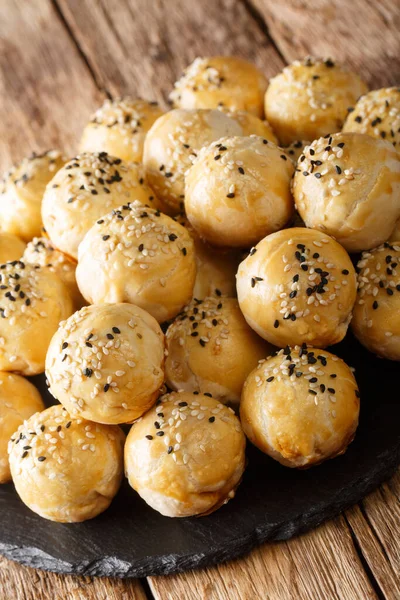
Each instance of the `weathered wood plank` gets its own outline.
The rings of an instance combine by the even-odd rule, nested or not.
[[[161,101],[166,99],[174,82],[179,76],[183,68],[199,55],[230,54],[238,55],[255,63],[269,76],[283,68],[282,59],[242,3],[237,0],[203,0],[199,2],[149,0],[99,0],[95,2],[76,0],[57,0],[59,7],[80,45],[100,84],[114,95],[130,93]]]
[[[400,510],[400,470],[389,482],[383,485],[375,492],[367,497],[358,505],[346,512],[348,522],[354,533],[363,556],[380,588],[388,600],[395,600],[400,598],[400,559],[399,536]]]
[[[10,164],[35,150],[45,150],[51,147],[60,147],[69,153],[74,153],[81,129],[89,113],[101,100],[101,96],[77,50],[56,13],[50,0],[42,0],[38,2],[27,2],[22,0],[0,3],[0,109],[1,119],[0,170],[5,170]]]
[[[315,0],[311,3],[306,0],[249,0],[250,4],[256,9],[268,25],[271,36],[285,58],[289,62],[307,55],[322,56],[332,56],[338,60],[346,63],[357,71],[374,87],[397,85],[400,81],[400,38],[398,34],[400,27],[400,3],[392,0],[380,0],[376,3],[365,0]]]
[[[140,583],[136,580],[125,580],[64,576],[24,567],[0,557],[0,597],[4,600],[146,600],[147,597]]]
[[[367,600],[377,598],[359,559],[343,517],[339,517],[311,532],[291,541],[264,545],[254,551],[246,558],[202,571],[166,577],[155,577],[149,578],[150,587],[157,600],[174,600],[181,597],[187,600],[239,600],[257,598],[265,600],[310,600],[325,600],[329,599],[348,600]]]

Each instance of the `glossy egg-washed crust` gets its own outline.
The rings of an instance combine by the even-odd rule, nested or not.
[[[72,299],[74,307],[77,310],[86,303],[78,288],[75,275],[77,263],[71,257],[56,249],[50,240],[46,237],[35,237],[32,241],[28,243],[21,259],[27,263],[44,267],[56,275],[61,279],[68,289]]]
[[[0,484],[8,482],[11,478],[7,449],[9,440],[21,424],[32,415],[37,412],[44,410],[45,407],[40,394],[36,387],[26,379],[14,373],[0,372]]]
[[[110,210],[124,203],[137,200],[148,206],[158,206],[154,193],[145,182],[142,167],[133,163],[126,163],[119,158],[109,155],[105,152],[98,153],[83,153],[69,161],[55,176],[48,184],[43,199],[42,210],[43,224],[53,244],[60,250],[76,259],[78,255],[78,247],[84,236],[96,220]]]
[[[358,274],[358,291],[351,324],[352,330],[361,343],[371,351],[380,357],[400,361],[400,322],[399,318],[400,302],[400,238],[398,242],[386,243],[373,250],[363,253],[357,266]]]
[[[79,258],[76,276],[80,290],[85,298],[92,303],[106,303],[131,302],[146,310],[160,322],[174,317],[191,298],[196,274],[196,267],[193,240],[187,230],[176,221],[156,210],[144,207],[138,202],[119,207],[97,221],[86,235],[79,249]]]
[[[185,70],[182,76],[175,84],[174,90],[170,93],[170,98],[175,107],[188,109],[199,108],[225,108],[236,111],[243,110],[262,118],[264,113],[263,104],[264,93],[267,87],[267,81],[264,75],[252,64],[238,57],[220,56],[211,57],[197,58]]]
[[[123,475],[123,448],[125,436],[119,427],[99,424],[71,417],[62,405],[55,405],[33,416],[21,425],[11,439],[8,447],[10,464],[13,481],[20,498],[29,508],[44,518],[64,523],[77,522],[95,517],[107,508],[118,491]]]
[[[307,227],[315,228],[335,237],[350,253],[372,248],[388,239],[400,214],[400,156],[389,142],[358,133],[337,133],[314,141],[299,158],[293,183],[293,193],[297,208]]]
[[[207,514],[213,511],[234,496],[235,490],[240,482],[245,466],[245,438],[239,421],[232,410],[207,395],[184,392],[174,392],[161,397],[154,408],[132,426],[125,447],[125,470],[130,484],[148,504],[166,516],[179,517]]]
[[[346,334],[356,296],[356,274],[350,258],[341,245],[328,236],[318,231],[304,228],[293,228],[280,231],[264,238],[256,247],[251,250],[249,255],[239,266],[237,277],[238,300],[242,311],[249,325],[260,335],[274,345],[280,347],[306,342],[317,347],[324,347],[341,341]]]
[[[247,436],[260,449],[285,466],[303,468],[311,466],[343,453],[354,437],[358,422],[360,401],[357,384],[351,370],[340,358],[324,350],[303,346],[287,347],[274,356],[269,358],[253,371],[247,379],[243,390],[240,411],[242,425]]]
[[[160,393],[159,389],[164,381],[164,336],[156,320],[145,311],[131,304],[107,304],[105,305],[85,307],[62,323],[50,344],[46,360],[46,375],[49,382],[51,393],[67,408],[71,415],[78,416],[98,422],[109,424],[126,423],[139,417],[152,406]]]
[[[360,98],[354,107],[349,107],[349,113],[343,127],[343,131],[364,133],[376,138],[386,140],[392,143],[395,148],[400,151],[400,87],[391,87],[371,91]]]
[[[223,138],[202,149],[192,167],[186,173],[185,209],[190,223],[200,236],[216,246],[247,248],[256,243],[266,235],[283,227],[290,219],[293,213],[293,201],[290,189],[290,182],[293,172],[293,165],[283,150],[264,138],[256,136],[248,137],[229,137]]]
[[[73,311],[72,299],[65,285],[57,276],[46,269],[32,266],[21,261],[13,261],[0,266],[0,370],[13,371],[29,376],[43,372],[46,354],[51,338],[56,331],[60,321],[70,316]]]
[[[284,68],[282,72],[270,80],[265,97],[265,111],[266,117],[273,128],[281,144],[287,145],[296,140],[312,140],[330,133],[340,131],[347,114],[348,107],[353,106],[359,97],[367,92],[368,88],[359,76],[330,59],[317,59],[309,57],[303,60],[297,60],[290,65]]]
[[[25,241],[29,241],[35,236],[40,236],[42,225],[41,207],[43,195],[47,184],[53,178],[55,173],[66,163],[66,159],[59,150],[50,150],[41,154],[36,154],[24,159],[7,173],[0,185],[0,231],[16,235]]]
[[[247,324],[240,310],[237,300],[216,295],[202,300],[193,300],[168,328],[166,336],[167,357],[166,362],[166,377],[167,385],[176,390],[209,392],[217,399],[224,403],[230,402],[235,404],[239,403],[241,391],[246,377],[257,364],[259,360],[263,359],[272,352],[271,346],[259,337]]]
[[[80,152],[96,152],[105,151],[126,161],[140,162],[142,160],[144,141],[148,131],[154,123],[163,113],[157,102],[152,102],[127,96],[113,100],[107,98],[103,105],[95,111],[83,132],[80,144]]]

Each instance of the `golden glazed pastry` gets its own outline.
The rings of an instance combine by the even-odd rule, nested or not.
[[[354,133],[339,133],[316,140],[307,147],[298,162],[293,183],[293,192],[297,208],[307,227],[315,228],[335,237],[349,252],[356,252],[374,247],[388,239],[400,214],[400,156],[389,142],[376,139],[364,134]]]
[[[33,414],[38,411],[42,411],[45,407],[38,391],[29,381],[18,375],[4,372],[0,372],[0,484],[5,483],[11,480],[11,476],[8,457],[7,448],[10,438],[21,424]]]
[[[129,302],[137,305],[146,310],[160,322],[173,318],[191,298],[196,274],[196,270],[193,241],[189,233],[178,223],[171,218],[155,210],[144,207],[138,201],[123,206],[98,220],[85,237],[79,248],[79,259],[76,273],[79,289],[88,302],[96,304],[105,303]]]
[[[195,252],[196,270],[196,277],[193,292],[193,298],[200,299],[216,294],[231,297],[236,297],[236,275],[238,266],[242,256],[240,251],[231,249],[218,249],[211,246],[200,238],[191,225],[185,215],[179,215],[175,219],[187,229],[193,239]]]
[[[351,72],[329,59],[324,60],[309,57],[301,61],[297,60],[290,65],[284,68],[282,72],[270,80],[265,97],[265,113],[268,120],[282,144],[287,145],[296,140],[312,140],[329,133],[340,131],[347,114],[347,109],[354,104],[361,95],[366,93],[368,88],[358,75]]]
[[[163,396],[155,406],[131,427],[125,446],[125,470],[130,484],[150,506],[165,516],[174,517],[184,517],[207,514],[214,511],[233,497],[242,477],[245,466],[245,438],[239,421],[232,410],[207,395],[185,392],[175,392]]]
[[[290,182],[293,172],[293,165],[283,150],[265,139],[257,136],[245,137],[222,138],[201,150],[197,159],[191,168],[187,171],[185,179],[185,209],[189,221],[200,236],[216,246],[246,248],[256,243],[266,235],[282,228],[290,219],[293,213],[293,201],[290,189]]]
[[[118,490],[123,476],[123,448],[125,436],[119,427],[97,424],[83,419],[71,417],[62,405],[55,405],[33,416],[21,425],[10,441],[8,449],[12,477],[17,492],[21,499],[32,511],[49,520],[65,523],[78,522],[93,518],[107,509]]]
[[[167,357],[166,362],[166,381],[168,386],[175,390],[195,391],[203,393],[210,392],[213,397],[224,403],[238,404],[245,379],[258,362],[272,352],[272,348],[253,331],[246,322],[240,310],[237,299],[215,296],[199,300],[193,300],[168,328],[166,336]]]
[[[128,162],[132,161],[137,162],[142,161],[144,140],[148,131],[154,123],[163,113],[157,103],[127,96],[113,100],[106,99],[104,103],[93,115],[90,121],[83,131],[80,147],[80,152],[94,152],[105,151],[111,155],[119,157]]]
[[[46,269],[26,264],[20,260],[0,265],[0,370],[18,372],[27,376],[33,375],[43,372],[46,354],[51,338],[56,331],[60,321],[70,316],[73,310],[72,301],[68,290],[62,281],[55,275]]]
[[[350,109],[348,116],[344,124],[343,131],[364,133],[376,138],[382,138],[392,143],[399,152],[400,148],[400,87],[391,87],[371,91],[360,98],[354,107]]]
[[[7,173],[0,185],[0,232],[16,235],[26,242],[41,234],[42,223],[41,208],[43,195],[47,184],[54,176],[57,171],[65,164],[66,160],[58,150],[50,150],[42,154],[36,154],[24,159]]]
[[[51,393],[66,407],[70,414],[106,424],[116,424],[129,422],[139,417],[154,404],[164,380],[164,336],[158,324],[153,317],[138,307],[130,304],[110,304],[105,305],[85,307],[61,324],[50,344],[46,359],[46,373]]]
[[[196,58],[192,64],[187,67],[182,76],[176,83],[170,97],[175,107],[187,109],[199,109],[224,107],[234,111],[245,110],[260,118],[264,115],[263,100],[267,84],[266,78],[257,67],[240,58],[231,56],[216,56],[214,57]]]
[[[176,109],[169,112],[158,119],[149,131],[145,141],[143,159],[147,180],[157,194],[161,203],[161,207],[164,212],[173,215],[182,211],[184,196],[184,175],[203,146],[228,135],[243,135],[243,131],[239,123],[223,112],[218,110],[180,110]]]
[[[400,240],[392,243],[386,243],[368,252],[364,252],[358,264],[358,292],[351,325],[353,332],[362,344],[372,352],[384,358],[400,361],[400,323],[399,319],[400,303]]]
[[[360,403],[357,384],[350,368],[338,357],[324,350],[303,346],[287,347],[276,355],[267,359],[248,376],[243,389],[240,411],[242,426],[250,441],[261,450],[285,466],[297,468],[306,468],[343,454],[354,437],[358,424]]]
[[[238,122],[242,129],[242,135],[246,136],[255,135],[262,137],[273,143],[278,144],[278,141],[270,125],[267,121],[260,118],[251,113],[244,111],[230,111],[225,110],[224,112],[233,119]]]
[[[18,260],[21,258],[24,252],[26,245],[21,239],[16,236],[12,234],[6,233],[0,233],[0,264],[11,261]]]
[[[76,259],[78,254],[78,247],[85,234],[94,223],[98,219],[109,210],[122,204],[137,200],[144,205],[154,206],[156,201],[153,192],[144,181],[141,167],[133,163],[124,163],[121,159],[109,155],[105,152],[98,153],[84,153],[73,159],[62,168],[48,185],[44,195],[42,209],[43,222],[47,232],[53,244],[60,250]]]
[[[249,256],[240,264],[237,276],[238,301],[244,316],[251,327],[261,336],[274,345],[281,347],[306,342],[317,347],[324,347],[341,341],[345,336],[351,317],[351,313],[356,297],[356,274],[349,256],[340,244],[321,232],[304,228],[291,228],[269,235],[251,250]]]
[[[22,258],[24,262],[46,268],[57,275],[61,279],[68,289],[75,309],[79,309],[85,304],[85,300],[81,294],[77,285],[75,274],[77,263],[72,259],[61,251],[57,250],[49,239],[45,237],[35,238],[28,244]]]

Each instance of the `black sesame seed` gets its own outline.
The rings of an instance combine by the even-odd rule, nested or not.
[[[215,417],[213,416],[208,419],[210,423],[216,422],[215,421]]]
[[[278,328],[279,326],[279,321],[277,320],[275,320],[274,324],[274,328]]]
[[[153,439],[153,436],[151,435],[146,435],[146,437],[145,435],[146,439],[151,440]]]
[[[70,427],[72,423],[70,420],[66,425],[65,424],[66,429],[70,428]]]
[[[120,334],[121,332],[119,328],[117,327],[112,327],[112,331],[116,334]]]
[[[39,462],[42,462],[46,460],[46,457],[44,456],[39,456],[38,459]]]
[[[274,376],[270,376],[266,381],[268,382],[272,382],[274,380]]]
[[[156,435],[160,437],[164,436],[164,431],[158,431]]]
[[[173,446],[170,445],[167,450],[167,454],[171,454],[173,450]]]

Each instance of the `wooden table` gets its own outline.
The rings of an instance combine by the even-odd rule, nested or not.
[[[208,0],[1,0],[0,5],[0,165],[3,170],[31,151],[57,146],[74,154],[81,130],[92,111],[104,98],[129,93],[165,102],[169,90],[182,69],[198,55],[236,54],[256,63],[268,76],[272,76],[288,62],[308,54],[323,56],[331,55],[360,71],[373,87],[400,84],[400,2],[396,0]],[[0,600],[142,600],[153,597],[160,600],[289,600],[296,599],[329,600],[400,599],[400,476],[399,472],[394,478],[344,514],[312,532],[291,541],[264,545],[242,560],[201,571],[166,577],[152,577],[142,581],[65,577],[21,567],[0,557]]]

